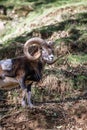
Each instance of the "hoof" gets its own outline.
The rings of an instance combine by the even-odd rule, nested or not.
[[[23,99],[21,103],[21,104],[24,109],[26,107],[26,103]]]
[[[35,108],[35,106],[31,103],[27,105],[30,107],[28,108]]]

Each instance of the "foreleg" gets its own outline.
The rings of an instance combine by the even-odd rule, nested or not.
[[[32,83],[28,85],[27,88],[27,102],[30,107],[30,108],[34,107],[34,106],[31,101],[31,95],[32,95],[31,91],[31,87]]]
[[[17,79],[21,88],[22,88],[23,91],[22,94],[23,99],[22,97],[22,102],[21,103],[24,108],[27,104],[27,99],[26,98],[27,92],[27,88],[25,82],[25,77],[21,77],[23,78]]]

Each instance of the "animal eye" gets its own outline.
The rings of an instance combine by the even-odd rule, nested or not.
[[[46,49],[42,48],[42,51],[45,52],[46,52]]]

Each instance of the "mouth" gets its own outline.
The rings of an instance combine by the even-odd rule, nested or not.
[[[57,57],[49,59],[44,59],[45,62],[50,65],[54,64],[58,59]]]
[[[54,58],[50,58],[46,61],[51,62],[55,59]]]
[[[53,61],[53,58],[49,58],[45,57],[43,59],[46,61],[51,61],[49,62]]]

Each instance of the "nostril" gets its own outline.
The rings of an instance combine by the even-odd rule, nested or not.
[[[51,58],[53,59],[54,57],[52,54]]]
[[[53,60],[54,56],[52,55],[50,55],[50,59]]]

